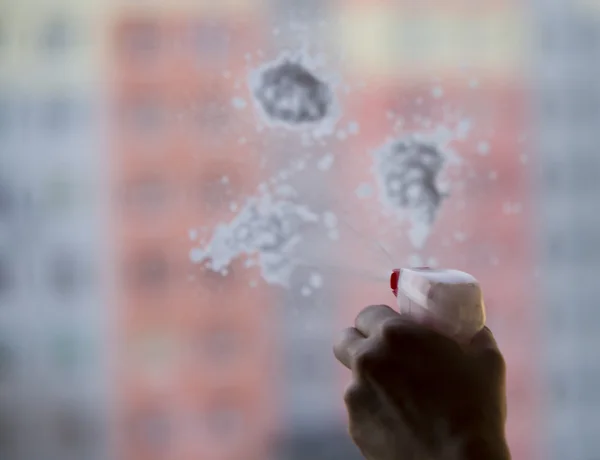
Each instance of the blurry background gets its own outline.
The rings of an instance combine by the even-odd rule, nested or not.
[[[332,360],[331,339],[365,304],[394,301],[385,284],[333,278],[311,293],[302,288],[307,272],[295,271],[288,289],[269,286],[238,262],[222,275],[189,261],[196,234],[235,217],[235,208],[263,182],[307,152],[327,160],[309,173],[289,178],[308,204],[327,205],[361,227],[367,237],[375,232],[367,216],[380,213],[377,201],[353,203],[355,189],[370,178],[371,152],[393,136],[428,128],[457,114],[470,120],[470,132],[452,146],[465,165],[452,184],[426,246],[417,250],[400,234],[391,237],[399,265],[428,263],[470,270],[484,283],[490,325],[497,334],[509,365],[509,438],[514,460],[545,459],[596,460],[600,455],[598,424],[600,365],[593,351],[600,318],[596,269],[600,263],[596,194],[600,157],[597,153],[600,100],[597,63],[600,56],[600,4],[593,0],[438,0],[320,0],[316,1],[238,0],[0,0],[0,459],[248,460],[361,458],[348,439],[341,395],[349,374]],[[248,84],[249,72],[286,50],[306,52],[326,65],[342,113],[332,134],[312,143],[296,131],[261,124]],[[362,242],[341,239],[335,250],[353,258]]]

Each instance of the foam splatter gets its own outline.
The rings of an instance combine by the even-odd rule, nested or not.
[[[263,278],[270,284],[288,286],[291,273],[299,263],[295,253],[303,238],[302,235],[304,231],[323,222],[331,233],[335,227],[335,216],[329,213],[324,216],[319,215],[307,207],[287,199],[278,199],[266,193],[258,197],[250,198],[231,222],[221,224],[216,227],[211,239],[204,247],[197,247],[191,250],[190,257],[194,263],[203,263],[212,270],[218,272],[225,270],[236,259],[241,256],[255,258],[255,263],[260,267]]]
[[[379,185],[380,197],[387,209],[397,216],[402,218],[409,217],[413,223],[409,236],[414,246],[421,247],[428,236],[429,228],[434,221],[445,194],[440,188],[438,181],[438,177],[444,166],[446,159],[438,145],[432,142],[421,141],[411,136],[405,138],[392,141],[374,153],[375,159],[374,171]]]
[[[303,131],[307,136],[302,138],[302,145],[311,146],[315,140],[334,134],[341,112],[335,93],[339,78],[324,70],[325,60],[312,56],[306,51],[295,53],[284,52],[274,60],[263,64],[249,73],[248,82],[253,98],[254,104],[262,120],[257,129],[263,129],[262,123],[270,127],[282,127],[287,129]]]
[[[329,115],[333,99],[333,94],[328,84],[313,73],[300,63],[287,58],[263,69],[260,75],[258,84],[254,91],[254,95],[267,115],[273,119],[290,124],[303,124],[319,122]]]

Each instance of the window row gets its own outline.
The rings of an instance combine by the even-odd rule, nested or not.
[[[25,411],[18,407],[0,405],[0,457],[8,459],[17,459],[22,458],[21,453],[25,451],[24,444],[43,440],[48,444],[44,446],[54,454],[61,452],[58,457],[71,455],[87,457],[94,449],[101,448],[106,443],[104,423],[100,414],[88,408],[74,404],[57,404],[56,408],[48,410],[35,419],[24,417]]]
[[[168,56],[172,57],[184,54],[202,59],[199,64],[207,65],[212,60],[220,61],[228,59],[233,53],[243,55],[240,51],[246,48],[248,37],[241,37],[241,25],[233,21],[229,23],[225,20],[211,19],[203,19],[190,20],[177,26],[168,23],[157,18],[141,18],[126,21],[117,26],[115,43],[118,52],[128,58],[147,60]],[[235,50],[237,44],[240,50]]]
[[[215,400],[209,408],[199,410],[198,413],[176,414],[167,408],[141,408],[127,418],[125,442],[132,444],[144,449],[156,449],[160,451],[168,450],[176,444],[178,436],[191,429],[196,429],[194,438],[199,445],[205,445],[215,447],[231,448],[233,443],[242,439],[247,431],[251,429],[251,424],[256,423],[255,414],[250,412],[244,407],[235,403],[236,395],[226,394],[219,400]]]
[[[0,93],[0,140],[23,130],[34,129],[38,135],[67,133],[86,126],[91,122],[88,103],[71,95],[59,95],[47,97],[41,97],[35,101],[16,100]]]
[[[208,174],[200,179],[187,190],[182,190],[181,184],[166,181],[157,176],[134,180],[122,186],[116,198],[126,211],[155,212],[163,212],[182,203],[197,206],[202,210],[220,210],[227,209],[235,211],[245,198],[240,185],[234,182],[242,171],[230,171],[224,174]]]
[[[243,111],[249,104],[245,99],[234,97],[233,91],[216,88],[212,91],[199,95],[193,90],[184,98],[180,100],[170,99],[166,93],[172,90],[158,88],[155,94],[151,95],[132,96],[119,103],[119,110],[115,118],[121,128],[134,133],[143,133],[154,137],[159,134],[163,134],[169,131],[186,131],[192,134],[199,129],[205,130],[211,133],[207,136],[206,132],[202,132],[202,137],[207,138],[222,135],[224,131],[232,128],[242,119]]]
[[[171,282],[177,284],[184,282],[201,283],[201,286],[216,292],[231,288],[238,283],[249,283],[248,277],[239,278],[236,268],[229,267],[226,271],[216,272],[201,265],[193,265],[189,262],[187,253],[182,253],[179,262],[174,261],[168,257],[166,253],[157,247],[130,258],[126,264],[122,280],[128,289],[139,290],[143,292],[153,292],[167,290]]]
[[[64,252],[49,258],[34,269],[42,276],[40,280],[58,300],[80,293],[87,292],[89,287],[93,284],[95,274],[89,262],[71,252]],[[22,288],[27,290],[34,289],[40,286],[35,283],[32,287],[31,278],[27,281],[26,286],[21,286],[18,268],[11,258],[0,254],[0,301],[4,300],[16,290]]]
[[[574,124],[578,127],[582,126],[587,127],[595,126],[600,118],[600,93],[597,87],[583,86],[579,85],[577,81],[565,82],[564,87],[550,88],[543,90],[541,99],[538,105],[537,112],[542,122],[554,124],[552,125],[563,123],[566,127]]]
[[[0,59],[2,56],[2,51],[10,47],[19,47],[21,52],[26,50],[26,48],[31,49],[39,53],[40,57],[55,57],[60,54],[68,51],[83,42],[82,29],[77,21],[73,18],[69,18],[58,15],[48,15],[44,20],[39,22],[31,32],[23,30],[11,30],[10,17],[3,14],[0,18]],[[21,21],[16,24],[22,24]]]

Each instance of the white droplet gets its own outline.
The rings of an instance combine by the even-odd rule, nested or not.
[[[205,254],[205,252],[201,249],[197,248],[194,248],[190,251],[189,255],[190,259],[193,263],[198,263],[204,260]]]
[[[323,214],[323,220],[325,227],[331,230],[337,227],[338,220],[335,214],[329,211]]]
[[[423,260],[420,255],[416,254],[412,254],[409,258],[409,262],[410,266],[415,267],[421,267],[425,264],[423,264]]]
[[[472,126],[472,124],[471,120],[466,119],[462,119],[458,124],[456,128],[456,137],[461,140],[466,138],[470,131]]]
[[[373,189],[371,185],[366,183],[363,183],[358,186],[355,192],[358,198],[362,199],[370,197],[373,193]]]
[[[359,124],[356,122],[350,122],[347,127],[347,132],[350,134],[357,134],[359,131]]]
[[[440,86],[436,86],[432,89],[431,93],[433,97],[437,99],[442,97],[444,93],[443,88]]]
[[[460,242],[464,242],[467,238],[466,234],[463,232],[454,232],[453,236],[455,240],[456,240]]]
[[[309,286],[303,286],[301,289],[301,295],[305,297],[307,297],[311,295],[312,291]]]
[[[471,78],[468,83],[470,88],[477,88],[479,85],[479,80],[475,78]]]
[[[294,168],[294,169],[298,171],[304,170],[306,166],[306,162],[303,160],[299,160],[293,164]]]
[[[477,146],[477,150],[480,155],[488,155],[490,151],[490,145],[488,142],[482,141],[483,142],[479,142]]]
[[[317,164],[317,168],[322,171],[325,171],[330,169],[334,162],[334,158],[332,154],[331,155],[330,153],[325,155],[319,160]]]
[[[323,284],[323,280],[322,276],[318,273],[316,272],[312,272],[309,278],[309,283],[313,288],[317,289],[321,288]]]
[[[231,103],[234,108],[239,109],[243,109],[247,106],[247,102],[243,98],[235,97],[236,98],[232,98]]]
[[[189,234],[189,238],[192,242],[193,241],[197,238],[198,234],[197,230],[195,229],[190,229],[188,233]]]
[[[439,262],[434,257],[430,257],[427,261],[427,266],[433,268],[435,268],[439,266]]]
[[[226,184],[228,184],[230,181],[229,177],[225,175],[221,177],[221,183]]]

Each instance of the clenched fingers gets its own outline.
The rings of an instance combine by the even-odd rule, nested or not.
[[[361,349],[364,347],[366,339],[364,335],[359,332],[356,328],[351,327],[343,330],[340,335],[333,348],[335,357],[348,369],[352,369],[357,356],[359,355]]]
[[[379,333],[386,322],[393,321],[401,318],[399,313],[395,311],[387,305],[374,305],[367,307],[360,312],[356,318],[355,323],[356,328],[365,336],[367,337],[375,335]]]

